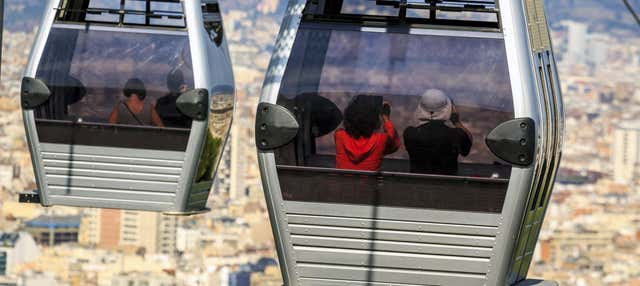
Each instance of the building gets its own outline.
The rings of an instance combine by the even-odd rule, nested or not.
[[[242,133],[243,122],[249,119],[240,117],[236,119],[237,123],[232,125],[232,129],[230,139],[231,143],[230,154],[230,174],[229,199],[232,201],[241,199],[244,195],[244,162],[242,145],[245,139]]]
[[[271,258],[260,258],[254,265],[254,263],[242,265],[239,270],[229,274],[228,283],[229,286],[243,286],[260,285],[262,286],[271,285],[274,281],[281,284],[282,279],[277,266],[277,262]]]
[[[34,261],[40,256],[40,251],[34,239],[29,233],[23,232],[17,233],[0,233],[0,277],[14,274],[14,270],[17,265]]]
[[[25,222],[26,230],[31,234],[38,244],[47,246],[51,246],[66,243],[74,243],[78,242],[79,231],[81,220],[81,216],[76,215],[68,216],[44,215],[40,215],[40,216],[32,220]]]
[[[13,166],[10,164],[4,164],[1,159],[0,162],[0,190],[4,189],[5,190],[9,190],[12,186],[12,181],[14,177],[14,173]]]
[[[584,23],[572,22],[568,22],[567,25],[568,35],[567,56],[567,60],[572,64],[580,64],[584,63],[586,59],[587,41],[588,26]]]
[[[135,272],[130,273],[122,273],[113,277],[111,285],[114,286],[173,286],[177,285],[175,277],[163,273]]]
[[[251,286],[282,286],[282,276],[279,268],[276,264],[275,266],[267,266],[264,271],[265,272],[260,272],[252,273],[251,278]]]
[[[241,271],[232,272],[229,276],[228,285],[231,286],[251,286],[251,273],[250,271],[240,270]]]
[[[221,195],[225,195],[228,197],[231,188],[230,184],[231,176],[231,144],[226,144],[222,155],[220,160],[214,181],[209,201],[216,201],[216,199],[211,197],[218,197]],[[230,135],[233,136],[233,134]]]
[[[95,245],[101,248],[113,249],[120,248],[135,250],[143,248],[146,253],[154,253],[173,254],[176,249],[176,237],[177,217],[173,216],[167,216],[160,213],[125,210],[101,209],[95,209],[86,211],[82,224],[81,243],[87,245]]]
[[[587,61],[591,66],[596,67],[601,67],[606,65],[608,59],[608,55],[611,39],[607,35],[603,34],[594,34],[589,37],[588,44]]]
[[[614,133],[612,153],[613,167],[613,173],[615,181],[621,183],[630,183],[637,178],[637,174],[639,170],[638,166],[640,163],[640,121],[627,121],[618,125]]]

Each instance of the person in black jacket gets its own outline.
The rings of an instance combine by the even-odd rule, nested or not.
[[[432,89],[425,92],[421,97],[417,112],[418,126],[406,128],[403,135],[406,149],[409,154],[411,172],[450,175],[456,175],[458,166],[458,155],[467,156],[472,146],[472,135],[463,125],[460,120],[459,115],[451,99],[441,90]]]
[[[167,87],[170,93],[158,99],[156,105],[156,110],[166,127],[183,128],[191,128],[191,119],[180,112],[177,107],[176,103],[179,96],[188,90],[188,86],[186,85],[182,71],[178,69],[174,69],[167,76]]]

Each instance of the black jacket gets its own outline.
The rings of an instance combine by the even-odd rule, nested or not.
[[[156,111],[162,120],[166,127],[183,128],[191,128],[192,120],[180,112],[177,107],[176,102],[179,95],[173,94],[169,94],[165,96],[158,99],[156,105]]]
[[[445,125],[445,121],[431,121],[416,127],[409,127],[405,129],[403,136],[406,149],[409,152],[411,172],[418,173],[426,173],[452,175],[456,175],[458,164],[458,156],[461,155],[465,156],[469,154],[472,143],[471,139],[463,129],[459,128],[452,128]]]

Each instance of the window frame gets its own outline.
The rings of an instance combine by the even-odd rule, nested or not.
[[[421,36],[439,36],[473,38],[505,40],[504,35],[501,31],[463,30],[446,30],[436,27],[420,27],[410,24],[391,26],[377,26],[373,24],[324,22],[303,20],[296,31],[296,39],[299,32],[304,29],[314,29],[326,31],[344,31],[390,33]],[[505,178],[478,177],[450,175],[427,174],[393,171],[362,171],[310,166],[284,164],[278,163],[278,149],[287,147],[279,147],[275,153],[275,170],[279,180],[282,180],[281,173],[282,169],[302,171],[308,170],[329,173],[339,173],[343,175],[366,176],[377,178],[380,183],[383,177],[398,177],[407,176],[415,179],[438,180],[447,180],[464,184],[477,183],[499,184],[504,186],[502,190],[505,199],[509,188],[513,166],[506,164],[510,167],[508,171],[509,177]],[[453,211],[497,213],[501,213],[506,203],[503,199],[499,209],[483,210],[458,208],[460,209],[424,208],[422,209],[437,209]],[[325,203],[338,203],[332,201],[304,200],[286,199],[286,191],[281,185],[280,190],[284,201],[320,202]],[[380,204],[376,205],[366,204],[355,204],[379,207],[403,207],[401,206]],[[296,139],[290,143],[295,153],[302,147],[297,146]],[[511,112],[514,119],[516,111],[513,100],[513,95],[511,91],[512,108]],[[276,101],[280,100],[283,96],[281,92],[282,84],[278,89]],[[293,51],[293,46],[286,63],[289,64]],[[297,157],[306,155],[294,154],[296,163],[300,161]],[[511,83],[511,77],[507,78]]]
[[[113,124],[106,122],[78,122],[71,120],[64,120],[40,118],[34,114],[34,124],[40,142],[71,145],[76,144],[94,146],[131,148],[140,149],[163,150],[179,151],[183,152],[187,149],[191,132],[193,126],[186,128],[146,126],[119,124]],[[94,31],[101,32],[123,33],[168,36],[182,36],[189,47],[189,61],[192,61],[193,56],[190,49],[189,35],[186,29],[156,29],[148,27],[132,27],[104,25],[99,23],[59,23],[55,22],[52,26],[44,45],[43,52],[39,59],[35,69],[36,76],[40,72],[43,59],[49,44],[49,37],[54,29],[76,30],[86,32]],[[145,141],[136,136],[126,137],[127,134],[135,134],[142,132],[158,140]],[[111,129],[111,131],[100,135],[97,129]],[[113,132],[126,136],[123,138],[111,136]],[[69,134],[54,131],[58,128],[68,131]],[[191,85],[195,85],[195,72],[189,76],[194,80]],[[91,136],[100,139],[92,141]],[[41,124],[50,125],[43,128]],[[102,144],[96,143],[96,141],[104,142]]]

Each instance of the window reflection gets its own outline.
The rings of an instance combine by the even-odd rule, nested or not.
[[[500,211],[504,199],[511,167],[494,156],[483,141],[488,133],[500,124],[513,118],[513,102],[503,39],[462,36],[444,36],[373,32],[345,29],[303,24],[299,31],[283,77],[278,103],[293,112],[301,126],[295,141],[275,151],[283,198],[291,200],[335,202],[433,208],[448,208],[476,211]],[[329,181],[336,181],[329,190],[324,183]]]
[[[180,33],[156,33],[108,30],[104,28],[89,28],[66,25],[52,28],[35,77],[47,83],[52,95],[46,103],[35,109],[36,124],[40,141],[50,143],[178,150],[185,151],[192,122],[177,109],[176,102],[181,93],[193,88],[193,74],[187,35]]]
[[[75,29],[71,28],[53,28],[51,33],[36,76],[46,82],[52,91],[51,99],[36,112],[36,118],[75,121],[87,123],[109,123],[129,125],[159,126],[190,128],[190,120],[180,114],[175,105],[175,100],[180,93],[193,88],[193,73],[191,69],[189,47],[186,35],[168,35]]]

